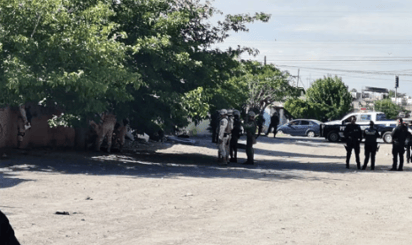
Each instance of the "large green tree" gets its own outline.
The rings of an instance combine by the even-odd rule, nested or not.
[[[306,92],[305,100],[299,99],[292,99],[285,104],[285,108],[295,117],[305,117],[319,119],[339,119],[350,111],[352,110],[352,97],[346,85],[342,81],[342,79],[336,76],[334,77],[328,76],[321,79],[317,79]]]
[[[199,102],[197,95],[220,88],[240,64],[234,58],[244,52],[257,53],[253,49],[239,47],[222,51],[211,47],[216,43],[223,42],[231,31],[248,31],[246,24],[256,21],[268,21],[269,16],[261,13],[253,15],[228,15],[214,26],[208,23],[208,19],[219,12],[207,2],[171,0],[144,0],[140,1],[126,0],[119,1],[105,0],[98,1],[66,0],[0,0],[0,101],[2,105],[14,105],[30,101],[36,102],[42,101],[43,105],[57,107],[63,111],[72,124],[79,119],[84,122],[87,117],[103,111],[114,110],[119,118],[129,116],[135,128],[155,125],[172,126],[184,126],[190,117],[205,117],[193,108],[207,109],[202,98]]]
[[[246,94],[247,92],[246,111],[253,109],[262,112],[266,109],[265,108],[275,102],[284,102],[291,98],[296,98],[303,94],[303,90],[291,85],[291,75],[286,71],[282,71],[276,68],[272,65],[262,65],[259,63],[252,63],[247,64],[249,65],[248,73],[238,79],[244,79],[247,85]]]
[[[386,99],[382,100],[376,101],[374,103],[374,109],[377,111],[383,112],[385,113],[387,118],[390,119],[396,119],[396,118],[401,111],[405,111],[405,109],[401,106],[397,105],[390,100],[392,99]]]
[[[232,77],[220,86],[220,89],[215,91],[212,97],[212,104],[211,109],[230,108],[244,109],[246,111],[251,109],[257,112],[262,112],[274,102],[283,102],[290,98],[296,98],[303,93],[302,89],[291,86],[291,77],[288,72],[279,70],[272,65],[262,65],[261,63],[254,61],[242,61],[238,69],[236,69]]]
[[[83,120],[89,115],[113,108],[113,103],[133,100],[127,89],[128,85],[138,89],[140,82],[138,73],[129,69],[125,62],[127,55],[127,50],[132,48],[117,40],[117,35],[123,35],[116,32],[117,24],[110,20],[114,14],[111,1],[43,0],[0,0],[0,7],[0,41],[1,45],[0,68],[0,105],[14,105],[31,101],[35,102],[42,101],[43,105],[57,107],[72,119]]]
[[[115,22],[120,24],[117,31],[127,33],[127,38],[121,40],[127,45],[134,47],[134,51],[130,53],[129,66],[141,74],[144,85],[138,90],[132,91],[134,102],[121,106],[126,108],[136,125],[144,128],[153,124],[159,124],[166,128],[174,125],[183,126],[187,123],[189,116],[199,120],[204,116],[200,110],[207,109],[203,104],[209,100],[209,92],[220,88],[232,75],[232,71],[238,67],[239,62],[234,59],[243,52],[256,52],[252,49],[239,47],[222,51],[211,47],[216,43],[223,42],[228,36],[231,31],[248,31],[245,25],[257,21],[267,21],[269,16],[259,13],[253,15],[228,15],[213,27],[208,21],[212,16],[219,13],[209,2],[203,3],[199,1],[185,1],[143,0],[138,2],[131,0],[123,0],[113,6],[116,13],[114,17]],[[200,100],[193,100],[193,94],[203,95]]]

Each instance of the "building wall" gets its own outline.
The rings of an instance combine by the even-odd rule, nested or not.
[[[52,147],[74,147],[74,141],[75,133],[73,128],[60,127],[50,128],[47,121],[52,118],[53,114],[52,111],[46,109],[39,106],[32,106],[31,112],[33,116],[31,124],[33,126],[28,130],[26,130],[25,136],[21,148]],[[17,147],[17,119],[19,115],[19,110],[7,107],[5,108],[0,108],[0,148]]]

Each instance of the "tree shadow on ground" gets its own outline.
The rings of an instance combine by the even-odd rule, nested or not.
[[[44,154],[37,152],[35,156],[31,155],[18,155],[12,154],[10,159],[2,162],[3,166],[7,166],[8,171],[13,171],[13,174],[17,175],[19,171],[30,171],[47,172],[67,174],[76,174],[110,176],[127,176],[139,178],[172,178],[187,177],[210,178],[229,178],[252,179],[269,181],[286,180],[321,180],[321,178],[306,175],[305,171],[337,173],[353,173],[354,169],[347,170],[344,163],[339,163],[330,161],[321,163],[307,162],[303,162],[292,160],[262,160],[256,161],[256,165],[245,165],[238,163],[233,163],[228,166],[221,166],[216,162],[216,157],[194,153],[190,154],[186,153],[178,153],[174,154],[158,153],[120,154],[81,153],[73,152],[44,152]],[[245,159],[240,157],[239,162],[245,161]]]
[[[31,180],[23,179],[16,177],[16,173],[8,172],[1,172],[5,169],[2,166],[1,162],[0,165],[0,189],[13,187],[23,182],[29,181],[33,181]]]
[[[294,139],[288,138],[271,138],[263,136],[258,138],[259,143],[269,144],[273,144],[273,149],[271,150],[263,149],[259,148],[259,145],[254,145],[255,155],[261,155],[279,157],[286,157],[293,156],[293,158],[314,158],[337,159],[345,159],[346,153],[342,143],[342,149],[341,156],[326,155],[307,154],[286,152],[280,151],[276,151],[276,146],[279,144],[287,144],[304,146],[313,147],[319,147],[319,146],[332,148],[336,149],[336,147],[340,145],[322,141],[318,138],[310,138],[306,137],[306,139],[298,138]],[[193,138],[198,140],[198,145],[204,147],[211,149],[217,149],[216,144],[212,143],[204,138]],[[244,152],[245,147],[245,143],[246,138],[242,137],[239,141],[238,145],[239,151]]]

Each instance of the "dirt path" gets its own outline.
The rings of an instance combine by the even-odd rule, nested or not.
[[[153,154],[138,154],[108,155],[68,153],[48,153],[42,152],[26,155],[12,154],[9,159],[0,161],[0,208],[9,218],[21,244],[51,244],[55,245],[96,244],[237,244],[412,244],[410,233],[412,202],[412,168],[407,163],[404,172],[389,172],[391,161],[391,145],[382,145],[377,157],[377,171],[356,171],[353,162],[350,170],[345,169],[344,150],[342,144],[332,144],[320,139],[281,137],[276,139],[261,137],[256,147],[257,164],[253,167],[234,163],[227,167],[219,167],[215,161],[216,147],[208,139],[197,138],[197,146],[172,145]],[[67,211],[70,215],[56,215],[55,211]],[[241,149],[240,158],[245,161],[245,153]]]

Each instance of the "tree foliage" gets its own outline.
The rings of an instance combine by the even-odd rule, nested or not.
[[[385,113],[387,118],[390,119],[396,119],[399,113],[399,112],[404,111],[404,108],[392,102],[391,99],[386,99],[382,100],[376,101],[374,103],[375,110],[378,111],[383,112]]]
[[[285,71],[281,71],[272,65],[263,65],[258,62],[252,61],[242,61],[239,67],[235,70],[234,74],[231,78],[221,85],[220,89],[215,92],[213,96],[214,101],[213,105],[220,105],[220,108],[231,108],[243,109],[247,111],[251,109],[257,112],[263,112],[267,106],[271,105],[274,102],[280,102],[285,101],[289,98],[295,98],[301,95],[303,91],[299,88],[294,87],[290,85],[290,81],[291,77],[289,73]]]
[[[352,110],[352,97],[347,88],[340,78],[336,76],[332,77],[328,76],[321,79],[316,80],[306,92],[306,96],[305,100],[299,99],[290,100],[285,104],[285,108],[295,117],[303,117],[319,119],[320,120],[325,118],[330,119],[339,119],[350,111]]]
[[[117,24],[110,20],[114,13],[111,7],[111,2],[97,1],[47,0],[32,1],[28,0],[1,0],[0,5],[1,33],[0,40],[2,47],[0,67],[1,68],[0,101],[1,105],[14,105],[31,101],[35,102],[42,101],[43,105],[56,107],[68,114],[76,115],[77,119],[87,115],[101,112],[108,109],[114,101],[130,101],[132,97],[125,88],[129,85],[137,89],[140,85],[139,74],[130,70],[124,63],[129,46],[117,41],[114,36]]]
[[[290,98],[296,98],[302,94],[303,90],[290,85],[290,74],[286,71],[281,71],[272,65],[261,65],[258,63],[253,63],[248,65],[253,67],[247,74],[240,78],[245,80],[247,84],[247,98],[246,105],[247,111],[251,108],[255,109],[260,112],[264,111],[266,107],[270,105],[274,102],[283,102]]]
[[[216,26],[209,24],[207,20],[220,12],[212,6],[209,2],[203,3],[199,1],[177,1],[145,0],[137,2],[130,0],[123,0],[114,7],[116,13],[115,20],[119,24],[118,31],[127,33],[127,38],[122,41],[127,45],[131,45],[135,51],[130,54],[129,64],[132,69],[137,71],[141,74],[144,84],[141,89],[133,91],[134,102],[128,105],[128,110],[131,114],[132,120],[138,122],[144,127],[141,122],[160,123],[165,128],[173,126],[184,126],[190,116],[195,120],[201,120],[205,115],[203,110],[207,108],[206,103],[210,104],[213,91],[219,90],[222,86],[232,75],[232,71],[238,67],[239,63],[234,58],[244,52],[257,53],[254,49],[238,47],[234,49],[230,48],[224,51],[211,48],[215,44],[224,41],[229,35],[229,31],[248,31],[245,24],[257,21],[268,21],[269,16],[261,13],[253,15],[227,15],[223,21],[218,22]],[[194,100],[193,94],[199,95],[198,99]]]
[[[285,106],[284,106],[288,111],[294,118],[313,118],[313,119],[317,118],[316,116],[315,109],[305,100],[301,98],[298,98],[294,99],[290,99],[285,102]]]
[[[133,127],[148,128],[158,125],[163,128],[186,125],[189,118],[197,120],[204,118],[211,103],[214,91],[219,90],[224,94],[225,87],[233,86],[226,83],[238,68],[240,63],[234,58],[245,52],[255,55],[258,51],[247,47],[237,47],[222,51],[213,47],[215,43],[223,42],[231,32],[248,31],[247,24],[257,21],[268,22],[269,16],[264,13],[229,15],[213,26],[207,21],[213,16],[221,13],[208,2],[181,0],[124,0],[120,1],[104,0],[97,1],[69,0],[0,0],[0,105],[15,105],[26,102],[41,102],[45,106],[57,107],[64,112],[70,124],[105,111],[114,111],[120,118],[129,116]]]

